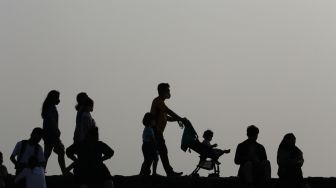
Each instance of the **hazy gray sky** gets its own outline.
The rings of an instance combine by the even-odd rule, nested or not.
[[[113,175],[133,175],[138,173],[143,159],[141,151],[142,115],[149,110],[152,99],[157,95],[156,87],[159,82],[170,82],[172,97],[166,104],[181,115],[190,119],[201,136],[205,129],[212,129],[215,133],[213,143],[218,143],[220,148],[230,148],[232,153],[221,158],[222,166],[221,176],[236,176],[238,168],[233,161],[236,145],[244,140],[246,127],[253,123],[260,128],[259,142],[265,145],[272,167],[272,176],[277,177],[276,151],[284,133],[293,132],[297,138],[297,144],[304,152],[304,176],[336,176],[335,120],[336,102],[335,76],[336,22],[336,2],[332,0],[283,0],[279,1],[261,0],[250,1],[246,0],[112,0],[108,1],[66,0],[49,1],[41,0],[0,0],[0,85],[1,89],[0,110],[1,127],[0,136],[0,150],[4,153],[6,166],[14,172],[9,156],[17,141],[28,138],[33,127],[41,125],[40,109],[47,92],[52,89],[61,91],[61,102],[59,106],[61,137],[66,146],[71,145],[75,123],[75,97],[78,92],[85,91],[96,101],[93,115],[100,129],[101,139],[115,149],[115,156],[106,163]],[[176,171],[191,172],[198,161],[198,153],[185,153],[179,149],[182,131],[176,124],[169,124],[165,132],[171,162]],[[47,169],[48,175],[61,173],[54,153]],[[164,174],[160,162],[159,173]]]

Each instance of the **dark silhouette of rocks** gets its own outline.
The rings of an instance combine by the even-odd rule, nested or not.
[[[146,187],[147,188],[203,188],[245,188],[244,184],[241,183],[237,177],[193,177],[189,176],[175,177],[153,176],[123,176],[117,175],[113,177],[113,180],[116,188]],[[76,188],[73,176],[46,176],[47,188]],[[310,188],[336,188],[336,177],[323,178],[325,177],[309,177],[304,180],[309,184]],[[279,180],[276,178],[272,178],[270,187],[275,188],[282,188],[279,184]],[[92,187],[97,188],[102,187],[99,185],[92,185]],[[13,188],[13,185],[8,187]]]

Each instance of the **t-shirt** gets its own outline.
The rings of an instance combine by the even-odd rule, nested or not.
[[[27,142],[26,145],[25,151],[23,151],[22,157],[21,159],[17,159],[20,160],[17,162],[24,164],[28,164],[29,158],[34,155],[35,155],[35,147],[38,147],[37,156],[36,156],[39,163],[41,163],[45,162],[45,160],[42,147],[39,145],[35,146],[30,144],[29,141],[25,141]],[[20,154],[23,141],[21,141],[17,143],[12,153],[12,156],[19,156]]]
[[[56,106],[49,106],[51,107],[47,108],[43,118],[43,128],[45,136],[44,135],[44,140],[48,142],[54,142],[58,140],[60,135],[60,133],[58,127],[58,114]]]
[[[167,112],[168,108],[165,104],[164,101],[160,98],[158,97],[153,100],[151,108],[150,113],[154,115],[156,122],[156,127],[157,131],[161,132],[162,133],[164,132],[167,122]]]
[[[152,142],[154,139],[154,132],[152,128],[150,127],[145,127],[143,131],[143,136],[142,134],[143,142]]]
[[[17,182],[23,179],[27,180],[26,181],[26,188],[46,188],[45,174],[44,169],[43,167],[36,167],[32,169],[30,168],[24,168],[20,174],[16,177],[15,182]]]
[[[204,139],[202,142],[202,144],[203,144],[207,146],[211,146],[210,141]]]

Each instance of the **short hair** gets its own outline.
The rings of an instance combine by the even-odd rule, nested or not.
[[[213,131],[208,129],[209,130],[204,131],[203,136],[204,139],[209,137],[212,136],[213,136]]]
[[[44,132],[42,128],[38,127],[37,127],[33,129],[31,135],[35,135],[42,136],[44,135]]]
[[[247,127],[247,136],[255,136],[259,134],[259,130],[255,125],[251,125]]]
[[[151,113],[147,112],[144,116],[142,122],[144,126],[149,126],[151,122],[154,118],[154,117]]]
[[[159,95],[166,91],[168,88],[169,90],[169,86],[170,87],[168,83],[160,83],[157,88]]]

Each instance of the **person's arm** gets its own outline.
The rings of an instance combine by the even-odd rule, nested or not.
[[[102,145],[102,151],[103,155],[102,157],[102,161],[104,161],[111,158],[114,154],[113,148],[112,150],[107,144],[106,144],[102,142],[101,141]]]
[[[21,145],[20,143],[22,142],[18,142],[15,146],[15,147],[10,157],[11,162],[14,164],[15,168],[18,168],[19,165],[16,157],[18,156],[21,149]]]
[[[248,160],[249,162],[249,157],[244,153],[244,149],[242,145],[240,143],[237,147],[234,160],[235,162],[235,164],[240,165],[246,163]]]
[[[75,162],[79,160],[78,159],[76,156],[76,146],[77,145],[73,144],[66,149],[66,154],[68,158]]]

